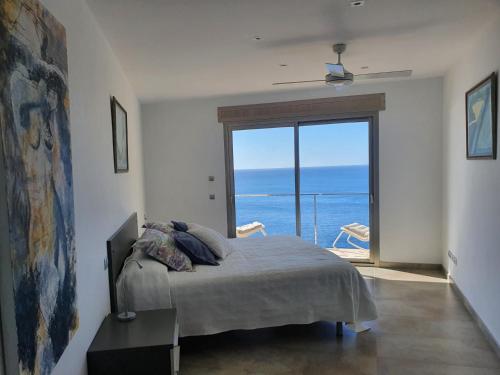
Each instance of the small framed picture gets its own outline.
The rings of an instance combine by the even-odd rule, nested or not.
[[[128,143],[127,112],[114,96],[111,100],[112,126],[113,144],[114,165],[115,173],[121,173],[128,172],[129,168],[128,155]]]
[[[479,83],[466,93],[466,125],[467,159],[496,159],[497,137],[497,74],[495,72]]]

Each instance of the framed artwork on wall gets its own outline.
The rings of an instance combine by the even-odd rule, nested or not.
[[[113,96],[111,100],[112,125],[113,143],[113,149],[115,173],[123,173],[128,172],[129,168],[128,153],[128,135],[127,112],[114,96]]]
[[[497,137],[497,74],[493,73],[489,76],[480,82],[466,93],[466,148],[467,159],[496,159]]]

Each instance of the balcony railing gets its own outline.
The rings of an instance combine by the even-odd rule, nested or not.
[[[307,196],[311,196],[313,200],[313,217],[314,239],[314,243],[317,244],[318,242],[318,231],[317,198],[321,196],[364,196],[369,197],[369,193],[357,192],[331,192],[329,193],[300,193],[299,195],[300,197]],[[289,196],[294,198],[296,194],[292,193],[270,193],[268,194],[235,194],[235,198],[251,198],[274,197],[285,197]],[[344,224],[349,224],[348,222]]]

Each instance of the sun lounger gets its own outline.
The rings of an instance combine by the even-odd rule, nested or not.
[[[356,244],[351,241],[351,236],[362,242],[368,243],[370,239],[369,232],[369,227],[358,223],[353,223],[348,225],[342,226],[339,234],[333,243],[332,247],[336,250],[336,244],[344,233],[347,235],[347,242],[355,248],[360,249],[364,249],[364,248]]]
[[[247,237],[255,233],[259,232],[263,234],[265,236],[267,236],[267,233],[266,233],[264,224],[263,224],[259,222],[254,222],[247,224],[243,225],[236,228],[236,235],[238,238],[242,238]]]

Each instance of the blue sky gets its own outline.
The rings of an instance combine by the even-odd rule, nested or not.
[[[299,128],[300,160],[302,167],[349,165],[367,165],[369,160],[368,151],[368,144],[369,135],[367,122],[351,123],[304,126]],[[271,128],[269,129],[244,130],[233,132],[234,168],[239,169],[290,168],[294,166],[294,141],[293,128]]]

